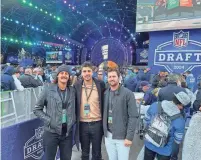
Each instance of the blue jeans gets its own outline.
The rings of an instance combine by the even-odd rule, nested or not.
[[[124,140],[122,140],[112,139],[112,133],[108,132],[107,135],[107,137],[105,137],[105,144],[109,159],[110,160],[129,160],[129,155],[130,147],[128,147],[124,146]]]

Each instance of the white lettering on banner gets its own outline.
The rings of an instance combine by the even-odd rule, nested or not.
[[[42,147],[43,140],[41,138],[41,140],[32,145],[27,148],[25,149],[27,149],[26,152],[27,155],[32,154],[37,150],[41,149]]]
[[[35,129],[35,135],[28,140],[25,144],[24,149],[24,158],[25,160],[31,157],[38,160],[42,158],[44,154],[43,149],[43,141],[42,136],[44,132],[44,128],[42,127],[37,128],[39,129]]]
[[[179,53],[175,61],[183,61],[183,59],[181,53]]]
[[[201,53],[195,53],[195,57],[196,55],[197,57],[196,61],[201,61],[200,59],[201,55]]]
[[[201,53],[185,53],[187,54],[179,53],[166,53],[165,51],[162,53],[159,52],[159,57],[158,61],[161,62],[180,62],[189,61],[190,58],[194,58],[196,62],[200,62],[201,61],[200,57],[201,59]],[[157,51],[156,53],[158,53]]]
[[[183,65],[179,66],[174,65],[174,68],[175,70],[180,69],[185,69],[184,65],[182,66]]]
[[[189,60],[192,55],[192,53],[186,53],[186,57],[185,61],[189,61]]]
[[[173,57],[174,59],[174,54],[168,54],[167,57],[168,55],[167,61],[174,61]]]
[[[165,61],[165,54],[159,54],[159,61]]]

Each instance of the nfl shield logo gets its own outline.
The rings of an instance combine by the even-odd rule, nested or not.
[[[189,32],[185,32],[181,31],[177,33],[174,33],[173,36],[173,43],[175,47],[179,48],[186,47],[188,45],[189,37]]]

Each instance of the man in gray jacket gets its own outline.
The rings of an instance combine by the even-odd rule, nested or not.
[[[43,137],[44,149],[46,160],[54,160],[57,151],[57,147],[59,146],[60,152],[60,160],[71,160],[72,150],[72,129],[74,124],[76,120],[75,113],[75,95],[74,88],[71,87],[69,83],[70,69],[67,65],[62,65],[58,68],[57,73],[56,84],[53,84],[44,89],[39,97],[34,110],[34,114],[42,120],[44,121],[44,127],[45,131]],[[43,111],[44,106],[46,106],[46,112]]]
[[[119,80],[120,74],[118,70],[116,69],[109,69],[108,72],[108,82],[110,86],[105,92],[104,97],[104,106],[103,121],[103,125],[105,140],[106,149],[109,157],[109,160],[127,160],[129,159],[129,155],[130,147],[132,144],[132,142],[134,135],[137,119],[138,114],[137,111],[136,103],[134,95],[131,91],[124,87],[119,84]]]

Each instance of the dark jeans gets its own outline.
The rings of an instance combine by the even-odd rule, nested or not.
[[[102,121],[98,121],[96,122],[80,122],[80,141],[81,145],[82,153],[81,159],[84,160],[89,160],[90,147],[90,143],[92,143],[92,160],[100,160],[102,159],[101,150],[101,146],[102,138],[103,134]]]
[[[172,151],[171,160],[177,160],[178,159],[179,149],[180,145],[174,142],[172,147]]]
[[[59,145],[60,155],[60,160],[71,160],[72,152],[72,132],[70,133],[68,137],[64,136],[61,136],[55,133],[50,133],[52,132],[45,131],[43,137],[43,141],[45,156],[45,160],[55,160],[55,157],[57,152],[57,148]]]
[[[153,151],[152,151],[145,147],[144,158],[144,160],[154,160],[157,155],[158,160],[170,160],[170,156],[166,156],[160,155]]]

